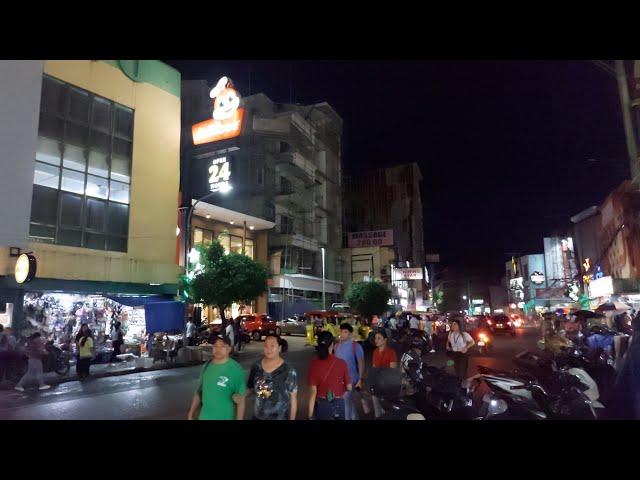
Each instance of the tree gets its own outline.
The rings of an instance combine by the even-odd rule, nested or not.
[[[391,294],[387,286],[377,281],[369,282],[356,282],[352,283],[346,296],[347,301],[355,310],[368,319],[372,318],[375,315],[380,315],[388,309],[388,304]]]
[[[225,309],[238,302],[249,303],[267,290],[267,281],[269,274],[267,266],[253,260],[246,255],[235,253],[225,254],[223,246],[217,241],[207,246],[199,246],[195,247],[198,254],[190,258],[189,273],[180,277],[180,283],[188,303],[201,303],[218,308],[222,319],[222,329],[226,328]]]

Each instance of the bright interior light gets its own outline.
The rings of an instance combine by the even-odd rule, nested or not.
[[[250,229],[253,230],[254,230],[254,226],[250,226]]]
[[[179,227],[177,225],[176,230],[176,237],[179,236],[181,231]]]
[[[211,215],[206,215],[206,218],[209,219],[211,218]]]
[[[236,222],[233,221],[228,222],[232,225]]]
[[[219,191],[222,193],[227,193],[232,190],[233,187],[227,183],[226,183],[222,185],[221,186]]]

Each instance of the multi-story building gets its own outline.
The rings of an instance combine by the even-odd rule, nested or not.
[[[505,281],[508,294],[507,299],[512,310],[517,309],[521,309],[527,314],[532,313],[537,306],[539,310],[546,305],[547,301],[539,298],[539,293],[548,287],[545,272],[545,258],[544,254],[530,254],[511,259],[505,263]]]
[[[180,73],[162,62],[144,60],[48,60],[44,61],[0,61],[0,171],[0,304],[12,303],[16,321],[23,320],[23,306],[29,307],[29,299],[41,299],[50,293],[53,301],[71,308],[73,304],[92,305],[107,296],[127,294],[162,294],[172,298],[177,291],[176,224],[178,193],[180,120]],[[16,284],[13,273],[18,251],[31,252],[37,261],[37,274],[30,283]]]
[[[394,295],[404,307],[416,307],[421,305],[426,291],[423,274],[418,275],[416,270],[413,279],[405,280],[399,269],[419,269],[422,273],[425,262],[422,205],[420,184],[422,176],[417,162],[388,168],[375,170],[368,173],[355,175],[344,182],[344,230],[347,238],[357,232],[375,232],[393,231],[385,237],[392,238],[392,247],[395,257],[391,265],[386,266],[390,273],[394,289]],[[347,277],[353,276],[353,272],[346,271]],[[347,248],[346,258],[352,256]],[[349,242],[345,240],[345,248],[349,246]]]
[[[270,282],[268,311],[276,318],[322,305],[323,285],[327,306],[341,298],[340,250],[342,237],[341,214],[341,144],[342,120],[326,102],[308,106],[275,103],[264,94],[256,94],[242,99],[243,116],[241,133],[236,137],[193,148],[188,156],[183,156],[183,178],[193,177],[191,182],[204,181],[202,173],[193,166],[200,160],[207,166],[213,158],[225,157],[229,165],[232,189],[202,202],[214,204],[218,207],[252,217],[257,231],[257,219],[262,219],[265,230],[274,225],[274,229],[264,232],[266,241],[266,255],[258,260],[269,260],[273,277]],[[206,81],[183,82],[184,101],[183,122],[189,126],[211,116],[211,102]]]

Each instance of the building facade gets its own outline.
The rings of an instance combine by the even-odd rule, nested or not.
[[[340,246],[342,237],[341,213],[341,144],[342,120],[327,103],[306,106],[276,103],[263,94],[256,94],[242,99],[243,116],[241,133],[236,137],[215,142],[215,153],[205,146],[195,147],[183,166],[182,174],[194,186],[199,180],[204,186],[199,191],[206,191],[206,179],[195,165],[201,160],[206,167],[212,158],[226,157],[229,165],[231,189],[212,198],[210,204],[265,222],[266,256],[271,268],[268,312],[276,318],[322,306],[323,286],[327,305],[342,298]],[[183,123],[190,125],[211,115],[211,102],[206,81],[183,82]]]
[[[347,238],[356,232],[368,232],[392,230],[394,256],[391,270],[394,298],[405,308],[414,308],[421,307],[427,298],[427,292],[424,273],[407,280],[399,269],[418,269],[424,271],[425,260],[421,190],[422,175],[418,163],[409,163],[353,176],[344,183],[344,217],[345,247],[349,247]]]
[[[22,317],[25,294],[35,298],[47,293],[83,295],[152,294],[175,295],[179,270],[176,264],[176,214],[178,203],[180,116],[180,73],[161,62],[142,60],[48,60],[44,61],[0,61],[2,118],[0,125],[0,198],[0,303],[13,302],[15,319]],[[13,277],[17,249],[32,252],[37,260],[37,275],[30,283],[17,284]]]

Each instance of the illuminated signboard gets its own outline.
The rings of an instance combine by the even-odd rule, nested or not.
[[[472,302],[472,304],[476,305],[480,305],[484,304],[484,300],[482,299],[473,299]]]
[[[589,285],[589,297],[593,299],[601,297],[606,297],[613,294],[614,292],[613,284],[611,276],[607,276],[592,280]]]
[[[533,283],[537,285],[543,284],[545,280],[545,277],[543,273],[536,271],[531,274],[530,278],[532,282]]]
[[[382,230],[378,231],[352,232],[348,233],[348,248],[381,246],[393,246],[393,230]]]
[[[214,159],[208,169],[210,190],[213,192],[219,192],[226,193],[232,189],[230,182],[231,174],[229,162],[226,156]]]
[[[395,268],[394,271],[397,277],[393,280],[419,280],[423,279],[423,274],[421,268]]]
[[[31,254],[21,254],[16,262],[15,267],[14,274],[16,282],[20,284],[29,282],[35,277],[37,266],[37,262],[35,257]]]
[[[240,103],[240,95],[234,88],[232,81],[227,77],[222,77],[211,91],[210,96],[214,101],[213,118],[199,123],[192,126],[192,133],[194,145],[199,145],[237,137],[241,131],[244,110],[239,107]]]

